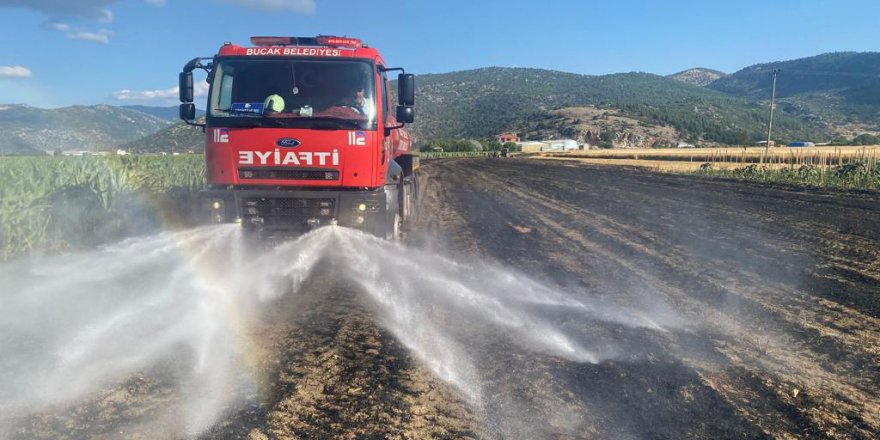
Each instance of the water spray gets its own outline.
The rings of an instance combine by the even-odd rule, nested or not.
[[[31,259],[0,266],[5,286],[0,313],[0,389],[0,433],[22,417],[58,405],[69,404],[157,366],[171,363],[186,435],[196,435],[209,427],[259,380],[247,367],[251,326],[263,310],[289,295],[322,295],[303,287],[318,265],[330,265],[330,273],[360,287],[362,303],[374,312],[376,321],[410,350],[433,374],[453,385],[470,402],[479,406],[482,396],[480,369],[475,360],[474,339],[498,338],[525,351],[537,352],[574,362],[595,363],[618,356],[617,347],[594,343],[576,322],[593,322],[660,332],[675,321],[597,299],[584,291],[567,291],[540,283],[516,271],[468,257],[455,259],[340,227],[325,227],[273,248],[255,251],[246,247],[236,225],[212,226],[128,240],[90,252]]]

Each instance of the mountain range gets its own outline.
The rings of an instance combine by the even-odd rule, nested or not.
[[[491,139],[501,132],[514,131],[526,139],[573,138],[583,141],[601,136],[609,144],[620,147],[665,145],[678,141],[706,144],[749,144],[766,137],[766,125],[772,82],[771,72],[777,70],[777,110],[774,120],[774,135],[782,140],[826,141],[838,136],[853,137],[864,132],[880,134],[880,53],[837,52],[801,59],[753,65],[730,74],[698,67],[667,76],[644,73],[628,73],[594,76],[539,69],[490,67],[457,72],[417,75],[416,122],[410,127],[417,144],[439,138]],[[204,138],[200,129],[175,123],[177,107],[126,106],[77,106],[48,110],[20,105],[0,105],[0,127],[7,133],[0,141],[0,154],[22,154],[60,150],[94,150],[120,148],[144,152],[201,150]]]
[[[134,110],[155,116],[159,118],[177,122],[179,119],[179,107],[177,106],[162,107],[138,105],[128,105],[121,107],[128,109]],[[204,116],[205,111],[197,108],[197,116]]]
[[[0,154],[5,155],[28,154],[43,154],[63,150],[90,151],[111,150],[125,143],[154,133],[172,124],[172,121],[130,109],[106,105],[82,106],[73,106],[54,109],[42,109],[24,105],[0,105],[0,131],[4,132],[0,140]]]

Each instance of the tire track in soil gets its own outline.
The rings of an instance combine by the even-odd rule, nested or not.
[[[876,392],[876,370],[864,366],[875,364],[876,355],[866,356],[859,353],[861,348],[858,343],[853,343],[848,347],[840,347],[839,342],[847,342],[827,337],[823,331],[823,340],[821,344],[810,343],[820,355],[806,357],[817,367],[804,371],[803,365],[797,365],[804,360],[794,356],[787,356],[792,347],[769,344],[770,348],[776,349],[775,360],[786,360],[778,363],[785,366],[774,368],[773,362],[763,362],[763,366],[772,371],[783,371],[790,378],[799,374],[811,377],[814,384],[821,384],[827,381],[835,385],[817,390],[819,395],[830,393],[834,395],[833,403],[827,404],[828,413],[844,413],[848,411],[835,411],[838,404],[845,403],[844,407],[850,412],[856,414],[854,422],[856,426],[863,425],[859,419],[859,412],[871,418],[875,424]],[[770,321],[783,321],[780,317],[790,303],[784,295],[779,295],[775,298],[765,300],[763,296],[773,292],[765,288],[749,296],[750,280],[743,280],[745,274],[736,274],[738,284],[727,288],[731,293],[740,295],[760,304],[772,313]],[[826,321],[836,318],[831,310],[821,310],[813,301],[800,307],[801,321],[792,324],[800,324],[809,323],[811,328],[823,323],[818,317],[823,314]],[[859,316],[862,320],[861,325],[864,330],[862,342],[872,345],[877,341],[877,328],[870,318]],[[849,381],[838,379],[854,371],[861,372],[861,381],[853,379]],[[754,356],[752,362],[758,364],[768,357],[766,347],[762,347],[760,356]],[[835,357],[833,364],[821,358],[824,353],[844,355]],[[676,264],[669,267],[670,272],[687,269],[687,264]],[[806,294],[789,289],[784,294],[798,293],[807,296]],[[749,310],[748,316],[756,315],[760,310]],[[716,276],[723,279],[723,271],[715,271]],[[766,333],[768,329],[760,327],[753,330]],[[755,279],[750,282],[757,285],[761,279]],[[815,323],[811,322],[811,317],[820,322]],[[785,368],[793,368],[792,372],[785,371]],[[804,312],[817,312],[815,316]],[[830,370],[832,374],[826,374],[824,370]],[[731,285],[730,281],[726,279],[726,284]],[[850,385],[858,387],[855,391]],[[774,305],[774,301],[783,303]],[[705,266],[708,262],[700,262]]]
[[[263,387],[268,398],[259,417],[249,420],[236,420],[228,424],[232,431],[210,431],[203,438],[295,439],[330,438],[479,438],[479,419],[455,393],[416,362],[394,338],[379,326],[369,304],[363,304],[358,288],[349,282],[339,279],[328,270],[317,270],[302,289],[308,298],[285,298],[265,316],[254,330],[253,341],[260,356],[257,365],[266,381]]]
[[[847,282],[862,281],[861,285],[851,291],[844,286],[833,289],[824,289],[816,293],[834,292],[835,299],[857,304],[863,313],[874,315],[880,310],[880,301],[867,293],[865,287],[877,284],[880,265],[880,250],[876,249],[878,208],[875,194],[873,201],[867,193],[817,194],[769,187],[765,191],[761,185],[752,185],[731,181],[719,181],[665,175],[661,178],[623,179],[621,190],[611,187],[636,205],[643,203],[651,205],[669,201],[667,197],[657,197],[656,189],[663,188],[674,194],[676,210],[669,210],[666,224],[638,214],[656,214],[657,207],[613,213],[618,218],[636,217],[639,226],[649,225],[654,230],[676,238],[678,242],[690,244],[693,240],[711,238],[714,223],[724,224],[724,232],[738,239],[729,241],[758,250],[750,253],[749,258],[735,259],[739,265],[758,271],[762,277],[787,282],[804,275],[803,264],[793,264],[792,253],[814,259],[817,251],[840,265],[856,268],[843,277]],[[716,191],[743,197],[725,197],[725,203],[706,203],[705,194]],[[712,250],[715,257],[724,242],[715,239]],[[613,174],[605,170],[605,183],[612,182]],[[578,191],[582,186],[568,184],[569,190]],[[557,179],[574,184],[573,179]],[[694,213],[688,217],[676,213]],[[737,257],[735,249],[728,257]],[[729,218],[737,218],[738,222],[729,222]],[[638,172],[637,176],[651,176]],[[692,233],[696,228],[700,234]]]
[[[833,350],[840,353],[866,352],[855,361],[862,363],[880,362],[875,342],[880,340],[877,331],[880,327],[880,321],[849,308],[839,306],[827,300],[819,300],[823,304],[828,304],[824,310],[815,308],[816,299],[807,294],[781,282],[769,282],[759,274],[738,269],[737,265],[729,265],[721,270],[713,270],[703,261],[690,257],[684,248],[659,236],[652,236],[643,227],[638,229],[625,225],[594,212],[587,212],[559,201],[555,207],[545,203],[545,211],[566,207],[569,214],[574,213],[593,219],[592,223],[601,223],[598,232],[628,247],[642,251],[653,260],[660,260],[653,266],[666,265],[664,272],[724,280],[717,283],[717,288],[725,290],[725,295],[737,295],[759,304],[780,319],[806,327],[821,336],[832,335],[831,339],[825,342],[832,347],[824,347],[823,351]],[[535,197],[510,188],[521,199],[532,199]],[[744,244],[747,237],[733,237],[735,242]],[[648,248],[639,242],[648,241],[655,249]],[[844,343],[847,347],[833,347],[838,342]],[[579,224],[576,220],[568,224],[576,228]],[[663,249],[663,254],[658,253],[657,249]],[[758,291],[753,286],[761,286]],[[591,224],[585,227],[597,227]]]

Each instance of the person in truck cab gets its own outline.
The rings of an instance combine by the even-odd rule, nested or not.
[[[364,88],[356,86],[349,89],[340,99],[337,106],[348,109],[360,115],[366,115],[366,110],[365,106],[366,101]]]
[[[355,86],[350,88],[339,97],[334,104],[322,111],[318,116],[324,116],[341,118],[346,119],[364,119],[367,115],[365,88],[362,86]]]

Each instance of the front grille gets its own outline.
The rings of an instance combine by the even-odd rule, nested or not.
[[[241,200],[242,216],[245,221],[257,218],[261,219],[262,224],[266,226],[281,225],[298,225],[310,219],[329,220],[336,217],[336,198],[287,198],[265,197],[246,197]]]
[[[239,178],[244,179],[259,179],[282,180],[339,180],[339,172],[335,170],[313,170],[291,169],[257,168],[241,168],[239,171]]]

